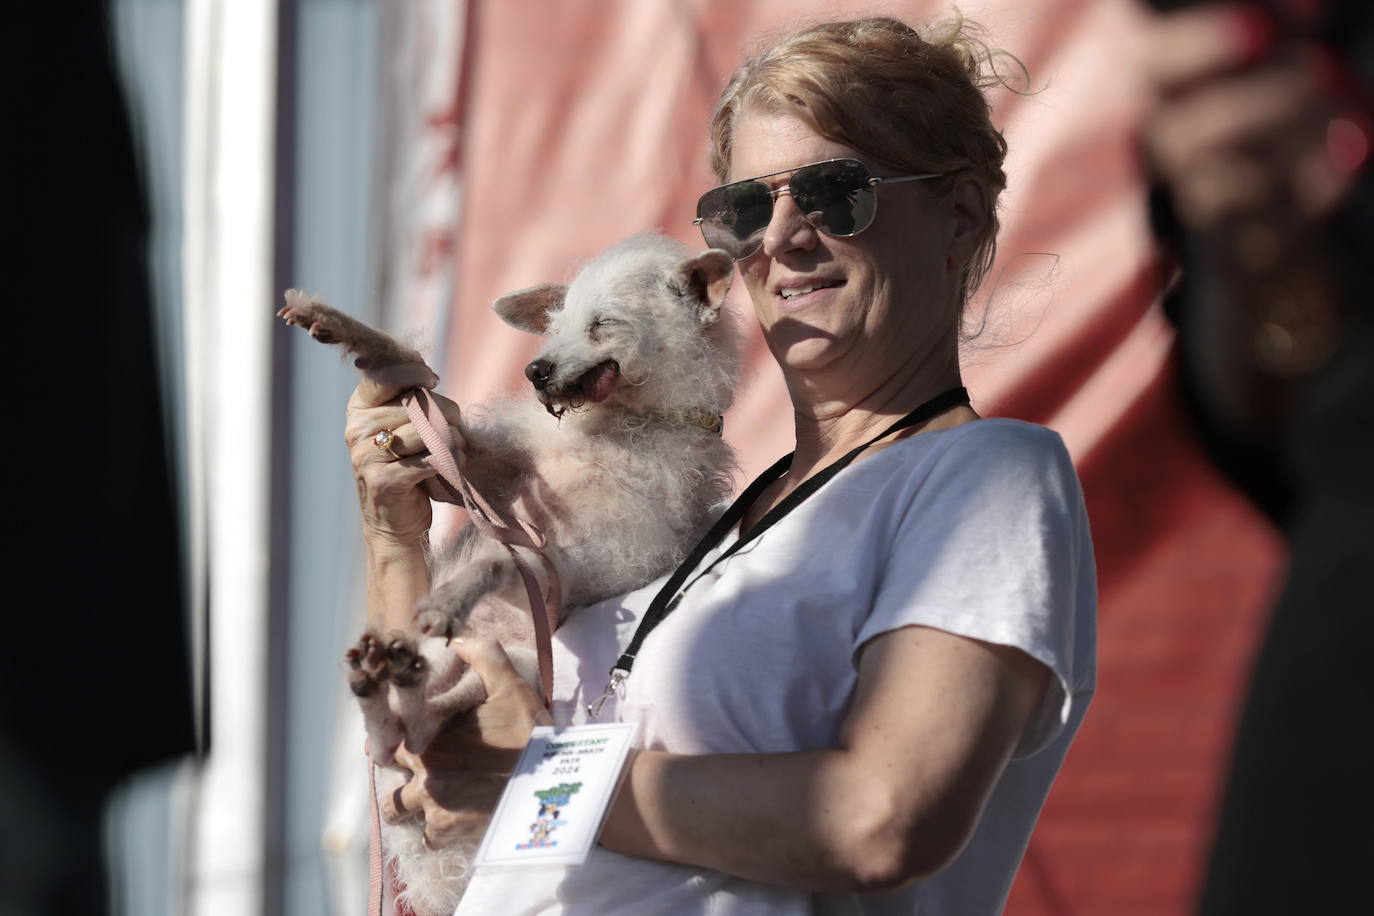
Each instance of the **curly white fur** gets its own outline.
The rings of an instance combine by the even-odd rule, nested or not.
[[[587,265],[565,292],[546,286],[503,297],[494,306],[511,324],[545,335],[545,345],[530,367],[540,366],[539,404],[500,402],[469,414],[463,428],[468,476],[501,512],[527,518],[546,533],[568,606],[582,605],[644,585],[677,563],[701,531],[711,509],[730,493],[734,456],[715,430],[683,418],[717,418],[730,405],[739,369],[739,338],[733,323],[718,319],[733,265],[722,251],[690,257],[679,244],[657,235],[638,235],[612,248]],[[502,549],[469,531],[436,555],[433,592],[421,607],[427,629],[463,619],[479,599],[494,593],[519,604],[521,585]],[[595,382],[602,375],[615,377],[609,391]]]

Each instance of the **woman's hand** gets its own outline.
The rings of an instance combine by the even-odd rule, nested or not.
[[[404,363],[367,371],[348,402],[345,441],[350,453],[363,518],[365,538],[374,546],[422,544],[432,518],[430,503],[422,485],[437,474],[423,459],[427,451],[399,398],[404,391],[417,387],[432,388],[438,379],[428,367],[419,363]],[[460,446],[463,441],[457,430],[459,412],[456,404],[435,394]],[[377,447],[375,435],[384,430],[392,432],[390,450]]]
[[[1275,27],[1256,8],[1217,4],[1177,12],[1157,18],[1147,45],[1147,77],[1156,96],[1142,135],[1151,166],[1169,190],[1185,239],[1180,239],[1188,270],[1185,305],[1180,315],[1184,361],[1212,420],[1230,435],[1262,446],[1286,433],[1303,380],[1327,361],[1339,340],[1343,297],[1329,234],[1331,216],[1354,188],[1371,145],[1369,117],[1332,52],[1311,41],[1276,41]]]
[[[386,823],[397,824],[418,815],[422,816],[424,841],[429,848],[436,849],[448,846],[483,823],[494,809],[504,785],[501,780],[476,778],[476,775],[439,768],[431,771],[422,756],[412,754],[403,747],[396,750],[395,761],[411,772],[409,781],[389,795],[379,798],[380,815]]]
[[[438,377],[423,363],[406,363],[367,370],[349,401],[344,440],[349,448],[361,510],[368,563],[368,620],[387,628],[408,628],[417,602],[430,591],[426,558],[427,534],[433,516],[424,484],[436,477],[436,471],[422,459],[427,451],[400,400],[401,393],[416,387],[433,388]],[[458,431],[459,411],[456,404],[440,396],[432,394],[449,423],[455,442],[461,447],[463,440]],[[390,450],[377,447],[375,438],[382,429],[392,432]],[[463,459],[461,450],[457,456],[461,467]]]
[[[521,676],[499,642],[490,638],[473,639],[455,638],[450,644],[452,649],[481,679],[487,699],[475,708],[453,717],[423,755],[431,770],[472,772],[506,776],[512,771],[535,725],[552,725],[552,720],[534,687]]]
[[[459,639],[452,640],[451,647],[482,679],[488,699],[474,709],[452,717],[424,753],[416,755],[401,747],[396,759],[411,771],[413,777],[390,797],[381,800],[382,816],[392,823],[423,812],[426,842],[436,848],[447,844],[477,820],[489,815],[504,784],[502,780],[476,777],[507,777],[512,771],[535,725],[553,723],[534,688],[517,672],[501,645],[494,639]]]
[[[1340,63],[1330,51],[1312,42],[1277,43],[1273,25],[1254,7],[1215,4],[1173,13],[1157,19],[1147,45],[1146,72],[1156,100],[1145,122],[1143,139],[1152,164],[1173,192],[1181,220],[1192,231],[1223,229],[1236,220],[1262,216],[1296,229],[1326,216],[1352,185],[1369,148],[1367,117],[1347,94]],[[1258,239],[1233,239],[1239,255],[1261,268],[1284,255]]]

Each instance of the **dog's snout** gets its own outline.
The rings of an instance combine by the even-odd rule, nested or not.
[[[538,391],[544,391],[554,370],[554,365],[549,359],[539,358],[528,364],[525,370],[525,375]]]

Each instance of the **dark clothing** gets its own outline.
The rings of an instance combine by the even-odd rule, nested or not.
[[[1372,580],[1374,576],[1374,310],[1365,309],[1347,333],[1346,346],[1314,383],[1295,426],[1289,461],[1295,480],[1295,506],[1286,528],[1291,548],[1291,566],[1258,656],[1238,732],[1201,908],[1203,915],[1357,912],[1369,903],[1367,868],[1374,845],[1370,832],[1374,798],[1366,745],[1371,703],[1369,669],[1374,643]]]
[[[106,911],[100,825],[103,800],[111,786],[136,768],[194,749],[180,549],[154,356],[147,247],[148,223],[130,131],[111,52],[103,3],[24,4],[6,31],[5,61],[19,71],[8,80],[7,137],[8,230],[11,329],[7,378],[13,468],[7,479],[8,533],[19,543],[18,563],[12,559],[9,613],[0,651],[0,794],[0,881],[6,914],[94,914]]]

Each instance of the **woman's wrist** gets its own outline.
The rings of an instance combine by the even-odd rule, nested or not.
[[[423,557],[428,555],[429,543],[428,532],[424,529],[405,532],[369,527],[364,529],[364,540],[370,558],[378,562],[393,562],[399,559],[406,558],[416,553]]]
[[[368,617],[371,622],[390,628],[405,628],[411,623],[417,602],[429,592],[428,547],[427,533],[406,539],[374,532],[366,535],[368,602]]]

